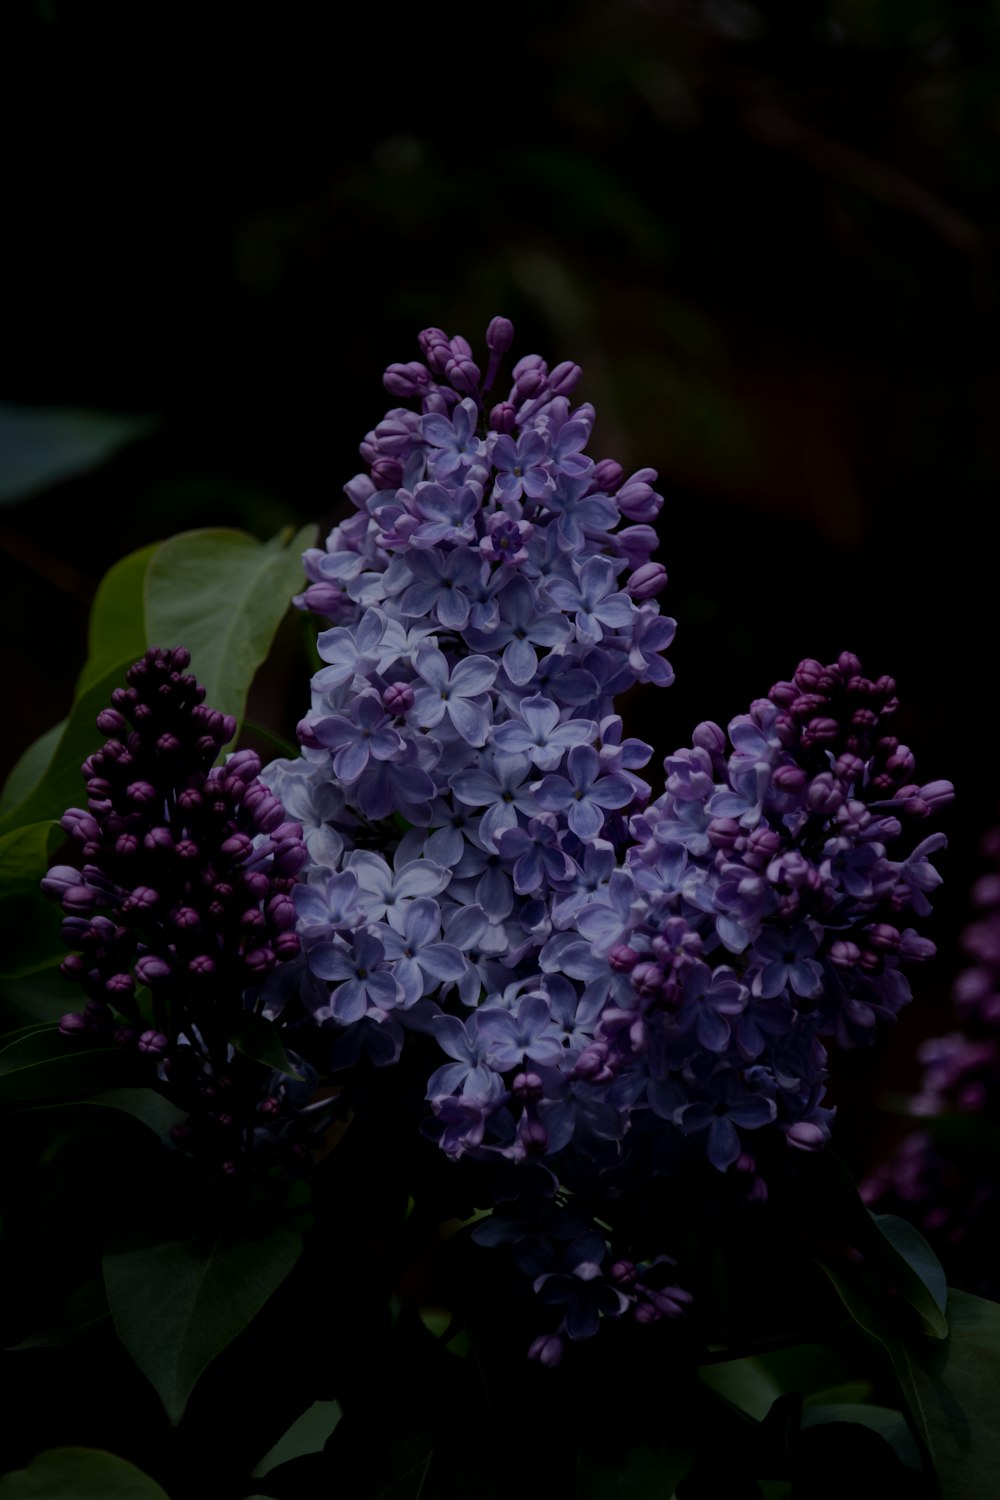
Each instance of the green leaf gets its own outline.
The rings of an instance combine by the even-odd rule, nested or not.
[[[13,1028],[31,1023],[56,1022],[79,1000],[79,990],[64,979],[57,969],[49,969],[22,978],[4,979],[0,993],[0,1024]]]
[[[943,1495],[949,1500],[994,1500],[1000,1492],[1000,1423],[997,1416],[1000,1393],[1000,1305],[951,1288],[949,1292],[950,1339],[924,1351],[907,1351],[921,1418]]]
[[[817,1165],[828,1187],[836,1212],[837,1228],[849,1242],[864,1253],[867,1262],[878,1270],[916,1312],[926,1333],[933,1338],[942,1339],[947,1336],[948,1323],[938,1299],[941,1294],[943,1274],[934,1254],[915,1228],[890,1215],[888,1229],[863,1204],[852,1177],[835,1153],[828,1150],[821,1154]]]
[[[639,1443],[629,1448],[620,1461],[610,1462],[583,1451],[579,1456],[575,1490],[576,1500],[650,1500],[654,1497],[671,1497],[680,1481],[692,1470],[695,1458],[694,1449],[681,1445],[675,1446],[659,1443],[655,1447],[645,1443]]]
[[[10,772],[0,795],[0,817],[23,801],[40,780],[52,757],[66,726],[66,719],[48,729],[22,753]]]
[[[21,802],[9,808],[0,822],[0,832],[48,819],[59,819],[68,807],[77,806],[85,794],[80,768],[85,758],[100,746],[102,738],[94,723],[98,713],[108,705],[113,688],[123,685],[125,672],[134,659],[130,654],[113,667],[76,699],[54,753],[42,776]]]
[[[165,1144],[172,1144],[171,1130],[188,1119],[188,1112],[178,1107],[151,1087],[122,1087],[105,1090],[84,1101],[89,1105],[118,1111],[127,1115],[144,1125]]]
[[[826,1262],[821,1263],[847,1310],[861,1329],[882,1346],[892,1366],[910,1425],[922,1456],[930,1467],[932,1463],[930,1437],[906,1345],[877,1304],[864,1288],[856,1275],[849,1278]]]
[[[301,1080],[303,1075],[295,1069],[286,1052],[279,1033],[273,1022],[262,1015],[247,1013],[240,1020],[238,1025],[230,1032],[228,1039],[242,1054],[291,1078]]]
[[[186,647],[192,654],[192,670],[205,688],[207,704],[242,721],[251,681],[267,654],[292,596],[304,580],[300,553],[315,540],[315,527],[306,527],[293,537],[286,531],[266,545],[240,530],[205,530],[186,532],[163,543],[150,561],[145,580],[147,637],[156,644]]]
[[[758,1357],[746,1357],[700,1367],[698,1373],[699,1379],[718,1395],[756,1421],[763,1421],[774,1401],[783,1391],[782,1385]]]
[[[109,1249],[104,1256],[105,1284],[114,1324],[123,1345],[158,1393],[172,1424],[180,1422],[189,1398],[202,1372],[247,1326],[290,1273],[302,1250],[301,1236],[281,1226],[257,1237],[237,1237],[222,1230],[214,1236],[172,1240]]]
[[[40,880],[48,870],[51,850],[61,841],[62,834],[58,824],[52,820],[43,821],[19,827],[0,837],[0,899],[21,892],[37,894]]]
[[[895,1409],[864,1403],[839,1403],[803,1407],[802,1429],[833,1423],[860,1423],[875,1432],[893,1447],[902,1462],[918,1472],[923,1472],[919,1451],[902,1414]]]
[[[151,418],[76,409],[22,406],[0,401],[0,452],[3,456],[3,467],[0,471],[0,504],[23,500],[56,484],[100,466],[124,446],[148,434],[154,425]]]
[[[160,544],[154,543],[135,551],[116,562],[102,579],[92,604],[88,629],[88,656],[77,685],[78,696],[99,680],[110,669],[117,666],[127,653],[134,662],[142,656],[150,643],[146,630],[144,584],[149,563]]]
[[[56,905],[46,900],[39,889],[40,881],[49,867],[51,851],[61,842],[63,835],[57,823],[47,820],[15,829],[0,838],[0,929],[5,935],[0,959],[0,978],[19,977],[55,966],[65,956],[66,948],[61,936],[62,913]]]
[[[54,1098],[77,1098],[123,1081],[134,1066],[134,1060],[121,1048],[93,1048],[76,1038],[64,1037],[55,1026],[28,1028],[0,1050],[0,1103],[23,1102]]]
[[[924,1299],[911,1288],[916,1297],[915,1304],[928,1326],[928,1331],[939,1337],[947,1336],[947,1287],[945,1274],[939,1261],[928,1243],[916,1228],[904,1219],[890,1214],[872,1214],[872,1218],[881,1232],[912,1270],[940,1316],[940,1321],[935,1320]]]
[[[261,1460],[252,1471],[251,1478],[263,1478],[272,1470],[282,1464],[305,1455],[321,1452],[326,1442],[336,1427],[342,1415],[342,1410],[338,1401],[316,1401],[300,1416]]]
[[[151,1478],[123,1459],[101,1450],[78,1447],[66,1447],[49,1450],[39,1455],[26,1467],[0,1477],[0,1500],[169,1500],[167,1493]]]

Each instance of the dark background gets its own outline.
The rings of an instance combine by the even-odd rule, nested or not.
[[[2,768],[67,708],[84,653],[87,604],[106,567],[133,548],[189,526],[240,525],[265,537],[285,524],[336,519],[360,438],[390,403],[379,383],[386,362],[417,357],[416,331],[431,323],[480,343],[489,316],[503,311],[518,327],[517,351],[578,360],[599,415],[592,452],[661,472],[665,608],[679,619],[675,688],[630,703],[630,726],[667,752],[705,716],[725,721],[808,654],[828,659],[846,645],[901,683],[901,728],[924,779],[951,776],[959,789],[935,933],[942,949],[894,1043],[899,1080],[913,1082],[915,1041],[949,1026],[947,991],[979,837],[998,810],[992,728],[995,572],[992,519],[1000,460],[996,258],[1000,164],[1000,7],[982,0],[720,0],[469,7],[8,0],[1,26],[9,112],[3,181],[4,309],[0,395],[13,402],[155,415],[155,431],[100,469],[0,512],[6,728]],[[265,685],[268,711],[289,733],[307,700],[305,657]]]

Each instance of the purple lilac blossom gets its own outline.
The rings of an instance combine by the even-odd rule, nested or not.
[[[758,1133],[801,1151],[823,1144],[832,1113],[823,1107],[828,1041],[861,1044],[910,997],[902,966],[933,951],[904,921],[926,910],[939,834],[900,857],[904,829],[949,799],[947,783],[912,784],[912,757],[885,728],[896,702],[890,678],[871,682],[848,652],[827,668],[809,660],[729,728],[699,725],[693,747],[666,758],[667,790],[655,803],[639,775],[652,749],[623,736],[613,697],[641,681],[666,687],[673,675],[662,655],[675,630],[653,602],[667,575],[651,558],[660,504],[653,473],[586,456],[594,410],[568,402],[580,370],[529,356],[515,363],[509,395],[488,408],[469,344],[431,328],[419,337],[425,363],[390,367],[385,383],[393,397],[418,401],[420,413],[397,407],[364,438],[366,470],[345,487],[356,512],[306,557],[306,604],[331,600],[309,712],[300,727],[302,759],[268,767],[267,778],[301,808],[331,783],[336,794],[304,819],[314,853],[296,903],[313,1013],[331,1043],[330,1066],[355,1059],[378,1027],[393,1043],[370,1053],[375,1064],[395,1062],[408,1030],[435,1037],[447,1059],[428,1079],[426,1132],[448,1156],[477,1164],[505,1203],[474,1235],[484,1243],[512,1243],[542,1302],[560,1310],[561,1322],[531,1350],[544,1364],[558,1363],[565,1341],[592,1336],[605,1318],[629,1315],[641,1323],[681,1314],[688,1294],[664,1285],[662,1246],[637,1268],[599,1228],[634,1183],[690,1163],[740,1177],[751,1202],[767,1196],[749,1149]],[[506,320],[493,320],[486,379],[492,386],[510,342]],[[331,882],[354,873],[360,899]]]

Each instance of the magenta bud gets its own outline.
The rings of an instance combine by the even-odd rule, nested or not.
[[[546,389],[546,376],[538,369],[528,369],[521,375],[516,377],[515,392],[517,400],[521,402],[533,399]]]
[[[553,394],[557,396],[568,396],[579,382],[582,374],[581,368],[576,364],[570,361],[565,361],[556,366],[549,375],[549,385]]]
[[[250,853],[253,847],[252,841],[246,834],[236,833],[222,843],[220,852],[231,858],[243,859]]]
[[[617,944],[610,951],[608,955],[608,962],[613,971],[617,973],[627,973],[632,972],[639,960],[639,953],[626,944]]]
[[[104,736],[118,735],[123,734],[128,728],[127,722],[122,714],[113,708],[106,708],[99,713],[96,720],[96,727]]]
[[[300,939],[294,931],[286,931],[279,934],[274,940],[271,945],[278,960],[285,962],[297,956],[300,950]]]
[[[148,1030],[141,1034],[138,1040],[138,1050],[147,1056],[154,1057],[162,1056],[166,1051],[169,1045],[169,1041],[166,1035],[155,1030]]]
[[[632,970],[632,982],[636,990],[642,997],[649,998],[656,996],[662,988],[665,976],[663,970],[659,965],[647,962],[639,964]]]
[[[548,1368],[553,1368],[559,1365],[563,1357],[564,1349],[563,1339],[557,1334],[547,1334],[535,1339],[528,1350],[528,1358]]]
[[[480,370],[473,360],[465,356],[448,359],[445,369],[445,375],[454,388],[460,391],[474,391],[478,388],[480,380]]]
[[[297,607],[331,618],[338,613],[345,596],[342,590],[336,584],[325,582],[310,584],[303,593],[296,596],[294,601]]]
[[[399,363],[390,364],[383,376],[383,385],[389,394],[404,399],[415,398],[430,382],[430,374],[425,365],[415,361],[403,364]]]
[[[510,402],[500,402],[492,408],[489,415],[489,423],[490,429],[498,433],[509,435],[513,432],[516,425],[516,409]]]
[[[158,955],[146,954],[139,958],[135,966],[135,973],[141,984],[149,985],[170,977],[172,971],[170,965]]]
[[[275,955],[272,949],[268,947],[263,947],[244,954],[243,961],[244,968],[250,973],[259,974],[265,973],[274,967]]]
[[[88,1022],[82,1014],[74,1013],[68,1013],[62,1017],[59,1026],[59,1030],[62,1035],[69,1036],[79,1035],[89,1029]]]
[[[787,1130],[786,1137],[789,1145],[798,1149],[808,1151],[814,1151],[820,1149],[826,1142],[827,1134],[820,1126],[808,1121],[798,1121]]]
[[[412,708],[414,700],[414,692],[412,687],[406,683],[401,682],[391,684],[385,689],[382,695],[382,702],[386,711],[394,715],[400,715]]]
[[[668,580],[666,570],[661,563],[645,562],[630,575],[625,586],[625,591],[634,599],[645,600],[653,597],[665,588]]]
[[[491,353],[501,355],[507,351],[512,345],[514,336],[514,328],[510,320],[502,316],[495,316],[490,322],[486,331],[486,344]]]
[[[199,955],[189,961],[188,970],[195,978],[209,978],[216,972],[216,962],[208,955]]]

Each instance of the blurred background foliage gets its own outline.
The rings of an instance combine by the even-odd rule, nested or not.
[[[10,74],[4,194],[3,470],[31,464],[31,431],[50,455],[72,425],[92,456],[40,483],[11,482],[0,517],[0,580],[7,717],[2,769],[67,709],[85,652],[86,609],[103,571],[131,549],[191,526],[237,525],[265,537],[283,525],[339,518],[359,439],[386,406],[379,379],[386,362],[416,357],[415,332],[431,323],[478,340],[495,311],[515,320],[518,352],[579,360],[598,415],[594,452],[660,470],[667,610],[679,619],[675,688],[630,703],[631,728],[668,751],[704,716],[727,720],[808,654],[827,659],[846,646],[901,681],[901,736],[915,748],[922,777],[952,776],[959,789],[937,931],[943,955],[894,1043],[902,1086],[915,1082],[915,1040],[950,1024],[947,993],[979,832],[994,820],[998,784],[989,755],[996,558],[990,543],[1000,455],[996,264],[1000,166],[1000,6],[993,0],[562,0],[467,11],[451,6],[236,5],[218,0],[8,0],[0,24]],[[253,714],[289,736],[308,699],[302,633],[291,628]],[[869,1093],[871,1059],[850,1060],[844,1099]],[[857,1160],[869,1125],[847,1112]]]

